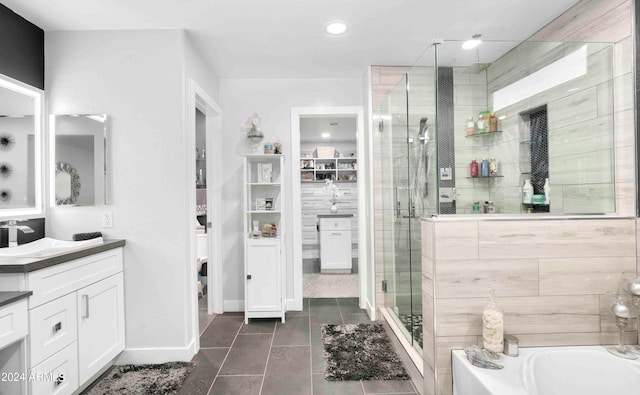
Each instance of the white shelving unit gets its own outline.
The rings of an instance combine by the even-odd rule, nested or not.
[[[353,157],[346,157],[342,158],[304,158],[300,159],[301,182],[311,182],[316,181],[323,182],[327,179],[345,182],[355,182],[357,173],[357,158]]]
[[[283,176],[284,166],[284,156],[272,154],[252,154],[244,157],[244,229],[245,241],[244,245],[245,303],[245,323],[251,318],[263,318],[278,317],[285,323],[285,271],[284,236],[285,232],[283,216],[285,212]],[[258,228],[261,232],[260,237],[253,237],[254,221],[258,221]],[[265,224],[272,225],[272,231],[262,235]]]

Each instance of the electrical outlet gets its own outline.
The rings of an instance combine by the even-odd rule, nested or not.
[[[111,228],[113,225],[113,213],[111,212],[103,212],[103,228]]]

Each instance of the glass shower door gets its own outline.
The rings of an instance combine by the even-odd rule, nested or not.
[[[383,202],[384,252],[384,272],[386,288],[385,307],[404,335],[418,351],[422,352],[422,335],[420,218],[427,213],[426,199],[428,184],[426,180],[428,170],[429,116],[411,110],[409,83],[412,74],[405,74],[380,108],[379,144],[376,154],[380,163]]]

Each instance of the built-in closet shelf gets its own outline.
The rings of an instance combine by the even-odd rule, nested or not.
[[[468,179],[491,179],[500,178],[504,178],[504,176],[502,175],[497,175],[497,176],[479,177],[465,177]]]
[[[321,184],[327,182],[324,180],[316,180],[318,181],[310,180],[301,180],[302,183],[317,183]],[[357,180],[347,181],[349,180],[334,180],[334,183],[357,183]]]
[[[246,212],[249,214],[278,214],[278,215],[282,212],[279,210],[251,210]]]
[[[300,163],[301,181],[306,182],[331,180],[338,181],[348,181],[353,182],[357,181],[357,158],[353,157],[346,157],[342,158],[301,158]]]
[[[248,186],[279,186],[282,184],[278,183],[247,183]]]
[[[469,135],[464,136],[466,137],[471,138],[483,136],[494,135],[499,134],[504,132],[502,131],[495,131],[497,132],[492,132],[476,133]]]

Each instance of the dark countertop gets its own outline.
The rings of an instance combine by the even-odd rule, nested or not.
[[[27,258],[5,257],[0,258],[0,273],[27,273],[88,256],[115,248],[122,247],[126,244],[125,240],[118,239],[114,240],[104,240],[103,244],[89,247],[87,248],[44,258]]]
[[[31,291],[5,291],[0,293],[0,307],[7,305],[20,300],[28,297],[34,293]]]
[[[353,214],[317,214],[317,217],[320,218],[350,218],[354,216]]]

